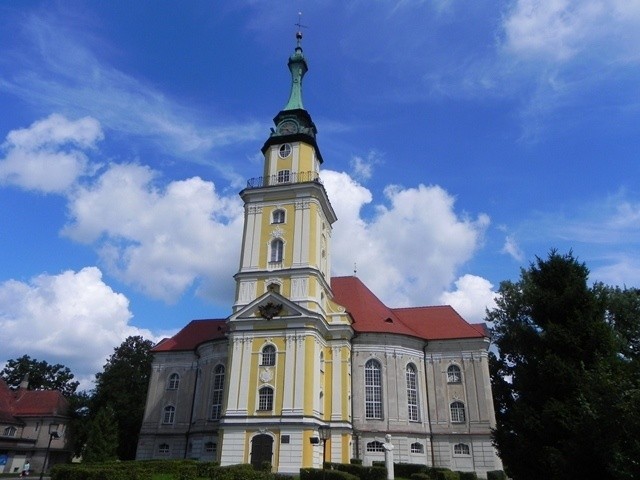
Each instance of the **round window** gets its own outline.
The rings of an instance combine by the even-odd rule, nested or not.
[[[279,151],[279,157],[284,158],[288,157],[291,153],[292,149],[290,144],[283,144],[282,146],[281,144]]]

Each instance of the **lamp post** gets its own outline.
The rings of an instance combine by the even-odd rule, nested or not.
[[[45,456],[40,475],[39,480],[42,480],[47,463],[48,458],[51,444],[54,438],[61,438],[57,430],[58,428],[58,424],[53,424],[53,423],[49,425],[49,438],[48,445],[46,451]]]
[[[326,451],[326,443],[330,436],[330,426],[321,426],[318,428],[319,436],[323,443],[322,464],[323,476],[323,480],[326,475],[325,469]]]

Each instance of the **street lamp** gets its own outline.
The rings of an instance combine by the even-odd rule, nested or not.
[[[42,480],[49,455],[51,443],[54,438],[61,438],[57,430],[59,425],[53,423],[49,425],[49,439],[41,472],[39,480]]]
[[[330,438],[331,434],[329,426],[321,426],[318,428],[319,436],[323,443],[322,465],[323,473],[323,480],[326,474],[325,470],[326,450],[326,441]]]

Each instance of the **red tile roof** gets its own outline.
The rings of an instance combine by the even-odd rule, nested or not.
[[[335,301],[344,306],[353,319],[353,328],[358,333],[392,333],[410,336],[428,340],[437,340],[471,338],[481,338],[487,336],[481,325],[472,325],[467,322],[450,306],[439,306],[404,308],[390,308],[383,303],[356,277],[332,277],[331,284]],[[226,319],[193,320],[171,338],[163,339],[153,348],[152,352],[185,351],[193,351],[203,342],[224,338],[227,332]]]
[[[68,401],[59,390],[25,390],[23,389],[11,390],[3,380],[0,380],[0,418],[7,422],[11,419],[13,419],[12,423],[18,422],[20,417],[35,416],[50,416],[67,415],[69,407]]]
[[[224,338],[227,331],[226,323],[226,319],[207,319],[203,320],[193,320],[175,335],[170,338],[166,338],[160,341],[152,350],[154,352],[177,351],[188,351],[195,350],[198,345],[204,342],[221,338]]]
[[[333,277],[331,283],[335,299],[340,304],[344,306],[353,319],[353,329],[359,333],[392,333],[408,335],[428,340],[438,340],[472,338],[481,338],[486,336],[484,331],[476,325],[472,325],[467,322],[450,306],[435,306],[404,308],[390,308],[386,306],[356,277]]]

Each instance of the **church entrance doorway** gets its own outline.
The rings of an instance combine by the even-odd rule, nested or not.
[[[259,434],[261,435],[254,436],[251,442],[251,464],[256,468],[261,468],[265,462],[272,463],[273,438],[266,434]]]

